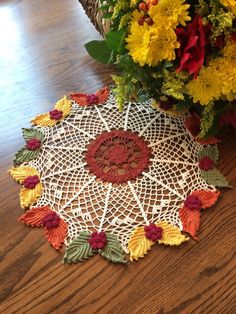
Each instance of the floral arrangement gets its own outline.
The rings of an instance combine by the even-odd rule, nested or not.
[[[110,29],[105,35],[103,41],[92,41],[85,45],[88,52],[94,59],[105,64],[115,64],[120,71],[120,75],[114,75],[113,79],[116,84],[114,90],[120,111],[125,101],[135,99],[142,102],[151,97],[153,106],[175,114],[189,111],[191,115],[187,123],[190,131],[196,139],[213,138],[217,133],[223,124],[231,124],[236,130],[236,0],[193,0],[189,1],[181,0],[100,0],[100,8],[104,13],[103,18],[108,20],[110,24]]]

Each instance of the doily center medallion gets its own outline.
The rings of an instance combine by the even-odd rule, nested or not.
[[[93,173],[102,180],[113,183],[122,183],[134,179],[141,174],[148,167],[150,158],[151,151],[147,144],[143,139],[133,132],[120,130],[117,130],[100,134],[96,138],[88,147],[86,154],[86,160],[90,170]]]

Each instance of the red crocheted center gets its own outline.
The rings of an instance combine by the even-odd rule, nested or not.
[[[100,134],[89,146],[86,155],[86,160],[91,172],[104,181],[115,183],[122,183],[134,179],[144,171],[148,167],[151,151],[143,139],[134,133],[127,131],[118,130]]]

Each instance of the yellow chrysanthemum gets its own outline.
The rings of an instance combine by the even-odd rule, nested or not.
[[[149,14],[157,25],[161,23],[167,29],[171,27],[176,28],[176,27],[179,23],[184,26],[186,25],[185,21],[190,21],[191,19],[192,18],[188,15],[188,11],[187,11],[190,6],[189,4],[184,4],[185,0],[160,0],[157,5],[152,5],[149,11]]]
[[[206,105],[210,103],[210,101],[212,101],[216,99],[219,99],[221,95],[221,81],[220,76],[218,71],[214,69],[215,68],[210,66],[207,68],[202,68],[197,78],[198,79],[194,79],[188,83],[186,87],[187,87],[189,93],[192,98],[194,103],[198,102],[202,105]]]
[[[222,4],[227,8],[231,10],[234,15],[236,15],[236,0],[220,0],[221,4]]]
[[[135,63],[139,63],[141,67],[146,64],[150,66],[156,66],[160,61],[165,60],[175,60],[175,49],[180,47],[174,30],[172,28],[168,30],[163,29],[163,27],[155,25],[149,26],[145,22],[143,26],[138,24],[138,18],[140,17],[140,13],[134,11],[132,22],[131,21],[130,33],[126,39],[127,44],[126,47],[129,51],[129,53]]]
[[[236,42],[232,40],[229,40],[226,45],[223,52],[225,58],[226,58],[236,63]]]

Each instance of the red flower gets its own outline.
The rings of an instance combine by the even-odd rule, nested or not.
[[[54,212],[50,213],[49,213],[43,218],[42,223],[43,227],[47,229],[51,229],[57,227],[59,225],[60,217]]]
[[[200,69],[204,63],[205,53],[205,49],[207,42],[207,35],[211,29],[210,25],[203,26],[202,19],[200,15],[196,15],[191,23],[189,23],[187,29],[183,28],[176,28],[176,32],[178,40],[180,43],[180,47],[178,51],[178,56],[180,59],[180,64],[176,71],[178,72],[183,70],[187,70],[190,74],[194,74],[194,78],[196,78]]]
[[[40,181],[39,177],[36,175],[32,176],[29,176],[24,179],[23,184],[24,187],[30,189],[34,189],[35,187]]]
[[[34,138],[27,140],[26,143],[26,147],[28,150],[32,150],[34,151],[40,147],[41,145],[41,140]]]
[[[194,195],[188,195],[184,203],[184,206],[191,210],[200,210],[202,205],[201,201],[198,196]]]
[[[153,223],[152,222],[149,226],[145,226],[144,229],[145,233],[145,237],[154,242],[158,241],[156,240],[161,240],[163,236],[163,230],[162,228],[157,226]]]
[[[66,236],[67,232],[67,225],[64,221],[64,220],[59,217],[56,212],[52,211],[48,206],[45,206],[41,207],[35,207],[29,210],[19,218],[19,222],[20,221],[28,225],[35,227],[43,227],[45,230],[46,236],[48,241],[55,249],[59,249],[62,245]]]
[[[55,120],[60,120],[62,118],[63,114],[63,112],[61,110],[55,109],[49,112],[50,118],[50,119]]]
[[[89,243],[92,248],[93,249],[95,250],[102,249],[106,246],[107,242],[107,240],[105,232],[101,231],[103,232],[93,232],[88,240]]]
[[[215,165],[214,160],[213,160],[207,156],[204,157],[200,159],[198,164],[200,169],[206,171],[213,169]]]

